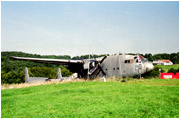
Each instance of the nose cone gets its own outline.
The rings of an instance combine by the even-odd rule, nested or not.
[[[153,69],[154,67],[152,63],[148,63],[147,66],[148,71],[154,70]]]

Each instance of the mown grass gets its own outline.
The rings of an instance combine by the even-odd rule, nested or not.
[[[166,71],[164,72],[168,72],[168,70],[172,68],[177,69],[179,68],[179,64],[176,64],[172,65],[153,65],[156,67],[160,67]]]
[[[6,89],[1,91],[1,114],[2,118],[66,118],[103,118],[146,118],[144,117],[153,118],[179,118],[179,80],[175,79],[159,80],[161,79],[152,79],[150,80],[132,80],[125,82],[99,82],[92,81],[84,82],[74,82],[70,83],[58,84],[43,85],[24,88],[18,89]]]

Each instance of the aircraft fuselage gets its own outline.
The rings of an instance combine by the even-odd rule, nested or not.
[[[113,77],[111,76],[123,77],[130,76],[130,77],[145,73],[153,69],[153,64],[149,62],[148,61],[148,60],[141,57],[140,59],[138,56],[134,55],[116,55],[114,56],[109,56],[102,62],[101,66],[105,73],[106,73],[106,77]]]

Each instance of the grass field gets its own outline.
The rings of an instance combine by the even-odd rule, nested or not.
[[[125,82],[116,82],[118,81],[110,82],[93,81],[83,82],[75,82],[60,84],[53,84],[36,86],[16,89],[9,89],[1,90],[1,117],[4,118],[68,118],[87,118],[91,117],[96,118],[124,118],[122,117],[131,118],[146,118],[144,117],[153,118],[179,118],[179,80],[175,79],[168,79],[164,80],[156,79],[148,79],[146,80],[133,80]]]
[[[179,64],[176,64],[172,65],[153,65],[156,67],[160,67],[166,71],[164,72],[169,72],[167,71],[171,68],[178,69],[179,68]]]

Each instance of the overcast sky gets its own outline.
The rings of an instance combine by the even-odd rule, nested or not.
[[[125,53],[170,53],[179,51],[179,1],[171,2],[124,2],[120,1],[112,2],[63,2],[59,1],[53,2],[17,2],[3,1],[1,4],[1,26],[1,51],[21,51],[29,53],[34,53],[44,55],[69,55],[71,56],[84,55],[89,53],[89,47],[94,54],[112,54],[120,52]]]

